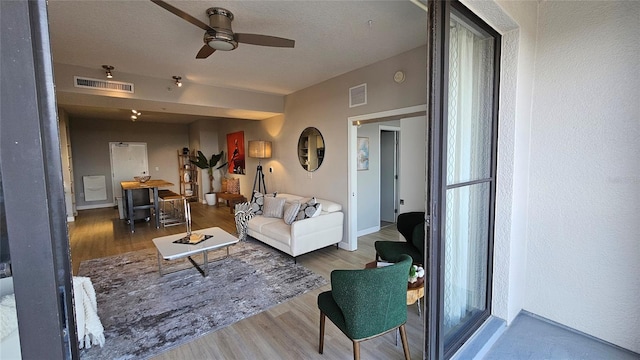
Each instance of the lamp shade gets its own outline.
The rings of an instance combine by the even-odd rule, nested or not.
[[[272,145],[270,141],[254,140],[256,141],[248,141],[249,152],[248,153],[249,157],[262,159],[271,157],[272,149]]]

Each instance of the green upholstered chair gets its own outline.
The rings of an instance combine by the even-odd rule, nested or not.
[[[335,270],[331,272],[331,284],[332,290],[318,294],[318,306],[320,310],[320,329],[319,352],[323,354],[325,317],[329,318],[353,343],[354,359],[359,359],[360,349],[360,342],[399,328],[403,346],[405,358],[410,359],[405,327],[407,316],[407,285],[409,270],[412,260],[409,256],[405,255],[399,258],[399,262],[385,267],[356,270]]]
[[[373,244],[376,250],[376,260],[385,260],[391,262],[395,262],[399,255],[406,254],[412,257],[414,263],[420,264],[424,264],[424,218],[425,212],[409,212],[398,215],[397,222],[398,231],[402,234],[407,241],[377,241]]]

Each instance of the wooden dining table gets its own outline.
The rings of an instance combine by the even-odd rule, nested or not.
[[[160,213],[158,193],[158,188],[163,187],[170,187],[174,185],[173,183],[159,179],[151,179],[143,183],[136,181],[122,181],[121,186],[123,190],[127,204],[127,211],[130,224],[130,229],[132,233],[135,232],[134,217],[134,210],[141,209],[150,209],[154,207],[156,224],[156,228],[160,228]],[[137,190],[140,189],[149,189],[153,191],[153,204],[138,205],[134,207],[133,202],[133,190]]]

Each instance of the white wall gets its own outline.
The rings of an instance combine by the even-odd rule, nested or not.
[[[380,165],[379,123],[369,123],[357,128],[357,137],[365,137],[369,139],[369,169],[357,171],[357,227],[359,236],[379,230],[380,220],[380,216],[379,212],[380,206],[380,177],[379,179]]]
[[[399,205],[398,213],[413,211],[425,211],[425,190],[426,168],[425,148],[426,144],[426,118],[422,116],[390,122],[362,124],[357,130],[357,137],[369,137],[369,170],[357,171],[357,227],[359,236],[379,230],[380,220],[380,124],[396,124],[400,125],[399,199],[404,200],[404,204]]]
[[[226,147],[219,146],[219,131],[218,133],[219,123],[224,120],[199,120],[189,125],[189,142],[190,150],[201,151],[209,159],[214,154],[218,154],[221,150],[225,150],[225,158],[227,157],[226,151]],[[204,202],[204,194],[210,191],[209,187],[208,170],[199,170],[199,199]],[[224,175],[223,169],[217,170],[214,169],[213,191],[221,191],[221,179]],[[224,163],[226,159],[222,159],[218,164],[218,166]]]
[[[540,3],[531,143],[531,168],[527,263],[527,285],[525,309],[628,349],[640,352],[640,211],[640,1],[575,2],[546,1]]]
[[[346,220],[349,216],[348,175],[348,117],[425,104],[426,95],[426,47],[421,47],[399,55],[320,83],[287,96],[285,100],[285,115],[264,121],[268,132],[274,139],[274,151],[277,157],[272,161],[279,163],[282,171],[275,175],[282,191],[307,196],[316,196],[332,200],[342,204]],[[299,166],[296,149],[299,135],[308,126],[314,126],[322,132],[326,144],[325,156],[322,166],[310,175]],[[349,88],[367,82],[368,104],[349,109]],[[405,71],[407,78],[401,85],[393,82],[393,74],[400,69]],[[347,226],[345,226],[343,241],[347,239]]]
[[[72,176],[72,168],[70,147],[71,148],[69,136],[69,121],[68,114],[62,109],[58,109],[58,117],[61,159],[63,180],[64,193],[66,214],[67,214],[67,222],[74,222],[76,213],[75,209],[74,188],[74,182]]]
[[[400,120],[400,156],[399,195],[400,202],[398,212],[399,214],[408,212],[419,211],[425,211],[426,195],[426,191],[425,180],[427,179],[426,170],[426,117],[424,116],[409,118],[404,118]]]

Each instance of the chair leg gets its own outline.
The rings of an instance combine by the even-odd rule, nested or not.
[[[360,360],[360,343],[357,341],[353,341],[353,348],[354,356],[354,360]]]
[[[325,315],[321,310],[320,315],[320,321],[319,340],[319,354],[323,354],[324,339],[325,325],[325,320],[326,316]]]
[[[399,327],[405,358],[405,360],[409,360],[411,359],[407,339],[405,326],[404,324]]]

